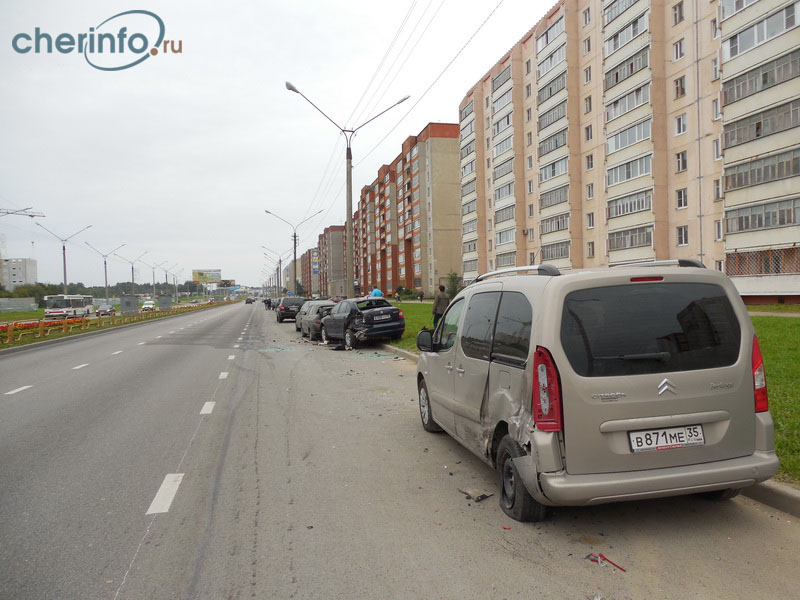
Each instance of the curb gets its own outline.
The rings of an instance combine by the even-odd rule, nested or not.
[[[765,505],[787,513],[800,519],[800,491],[789,485],[776,481],[768,480],[768,481],[742,489],[742,494]],[[417,364],[419,355],[387,344],[383,344],[382,349],[407,359]]]
[[[775,481],[769,480],[762,483],[742,489],[742,494],[763,504],[782,511],[794,516],[800,518],[800,491],[786,484]]]

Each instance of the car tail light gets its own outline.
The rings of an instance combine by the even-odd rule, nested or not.
[[[634,277],[630,278],[630,282],[646,282],[663,281],[663,276],[642,276],[640,277]]]
[[[400,319],[404,318],[404,312],[401,310],[400,309],[398,315]]]
[[[561,431],[563,427],[562,410],[562,401],[558,371],[550,353],[546,348],[538,346],[534,355],[532,404],[532,412],[537,428],[542,431]]]
[[[768,396],[765,369],[761,352],[757,337],[755,334],[753,339],[752,362],[752,366],[755,406],[755,412],[764,412],[768,411]]]

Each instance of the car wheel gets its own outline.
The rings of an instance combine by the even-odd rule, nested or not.
[[[295,328],[296,332],[300,332],[301,330],[301,328],[297,322],[296,320],[295,322]]]
[[[427,387],[424,380],[420,380],[418,388],[420,414],[423,427],[426,431],[433,433],[442,431],[441,427],[433,419]]]
[[[320,338],[322,342],[326,344],[329,343],[330,339],[327,334],[327,332],[324,326],[322,326],[320,332]]]
[[[301,325],[300,330],[301,337],[308,337],[308,335]]]
[[[276,317],[278,323],[281,323],[283,319],[282,318],[279,313]]]
[[[731,488],[727,489],[719,490],[709,492],[700,493],[703,497],[709,500],[716,501],[720,501],[729,500],[738,496],[741,492],[741,488]]]
[[[344,340],[345,342],[345,346],[350,348],[355,349],[357,345],[357,341],[353,330],[348,328],[345,332]]]
[[[400,340],[403,334],[401,333],[399,334],[395,334],[391,336],[391,339],[397,341],[395,340]]]
[[[512,459],[525,456],[525,452],[509,435],[505,435],[501,441],[498,448],[496,461],[500,490],[500,506],[504,513],[515,520],[523,522],[540,521],[546,517],[546,507],[534,500],[524,485],[514,464]]]

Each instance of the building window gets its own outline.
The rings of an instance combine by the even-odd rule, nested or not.
[[[683,225],[685,226],[680,226],[676,228],[677,240],[677,246],[684,246],[688,245],[688,225]]]
[[[569,185],[564,186],[543,192],[540,196],[540,206],[542,209],[562,203],[567,202]]]
[[[674,80],[675,97],[676,99],[682,97],[686,94],[686,79],[684,75]]]
[[[617,65],[605,74],[604,81],[604,89],[608,90],[629,78],[636,73],[649,66],[649,47],[646,47]]]
[[[712,80],[718,80],[720,75],[719,70],[718,58],[713,58],[712,60],[711,58],[711,68]]]
[[[526,74],[530,74],[531,72],[531,60],[529,59],[527,60],[526,61],[525,66]]]
[[[686,132],[687,126],[687,117],[686,113],[684,113],[675,118],[675,135],[680,135]]]
[[[563,15],[541,35],[536,39],[536,51],[539,52],[543,49],[564,31],[564,27],[565,25]]]
[[[727,211],[725,215],[726,225],[726,230],[728,234],[741,232],[776,228],[800,223],[800,198],[796,198]]]
[[[591,39],[590,37],[583,40],[583,54],[585,55],[590,53],[591,51]]]
[[[652,246],[652,226],[647,226],[614,232],[609,232],[608,243],[609,250],[620,250],[630,248]]]
[[[541,261],[560,259],[558,258],[569,258],[570,245],[570,241],[566,241],[542,246],[541,251]]]
[[[528,193],[531,194],[534,192],[534,187],[533,180],[528,180],[527,183]]]
[[[722,43],[722,55],[723,61],[727,61],[772,39],[797,26],[798,22],[795,13],[796,3],[793,3],[774,13],[732,36]]]
[[[477,259],[468,260],[463,262],[463,272],[472,272],[477,271],[478,261]],[[403,274],[404,268],[401,268],[401,275]]]
[[[587,213],[586,218],[587,216],[587,229],[593,229],[595,225],[594,222],[594,214],[593,212],[591,213]]]
[[[533,109],[529,108],[527,109],[526,110],[526,122],[530,122],[532,117],[532,110]]]
[[[532,88],[530,83],[528,84],[526,84],[525,91],[525,97],[527,98],[531,96],[531,90]]]
[[[586,156],[586,170],[592,170],[593,168],[593,154],[590,154]]]
[[[792,102],[770,109],[725,125],[723,131],[724,148],[728,148],[796,127],[800,126],[800,98]]]
[[[566,84],[566,70],[546,83],[540,86],[537,95],[537,105],[541,104],[565,88]]]
[[[512,267],[516,265],[516,252],[509,252],[502,254],[498,254],[496,257],[496,267]]]
[[[723,105],[727,105],[791,79],[800,77],[800,48],[753,69],[722,84]]]
[[[527,159],[527,167],[528,169],[532,169],[533,167],[533,163],[532,156],[528,156]]]
[[[625,114],[648,102],[650,98],[650,84],[648,83],[616,99],[606,106],[605,113],[605,117],[607,122]]]
[[[607,208],[607,219],[623,216],[629,214],[650,210],[652,206],[652,201],[651,190],[645,190],[609,200]]]
[[[715,237],[715,241],[723,241],[723,233],[722,220],[715,220],[714,223]]]
[[[528,215],[529,217],[533,217],[534,215],[534,204],[529,204],[528,207]]]
[[[687,188],[683,188],[676,190],[676,209],[684,209],[688,207],[688,192]]]
[[[711,33],[712,39],[716,39],[719,35],[719,30],[718,23],[716,18],[712,18],[714,19],[711,19]]]
[[[593,183],[591,183],[586,185],[586,194],[587,200],[592,200],[594,197],[594,188]]]
[[[712,118],[713,120],[717,120],[721,118],[720,110],[719,99],[714,98],[716,99],[712,99]]]
[[[568,157],[564,157],[540,168],[539,173],[539,179],[540,183],[566,173],[568,164]]]
[[[607,170],[607,183],[608,187],[642,176],[650,174],[652,166],[652,154],[647,155],[612,167]]]
[[[723,157],[721,147],[721,141],[718,137],[717,139],[713,140],[713,144],[714,160],[721,160]]]
[[[540,232],[542,235],[554,232],[568,229],[569,225],[569,213],[563,213],[552,217],[541,220],[540,227]]]
[[[586,26],[590,24],[591,20],[591,15],[590,8],[586,8],[583,12],[583,25]]]
[[[648,14],[644,13],[626,25],[615,34],[606,39],[605,44],[604,53],[606,58],[640,35],[644,34],[648,29]]]
[[[587,257],[592,259],[595,255],[595,243],[593,242],[588,242],[587,245]]]
[[[714,189],[714,200],[717,201],[721,200],[723,198],[723,194],[721,182],[721,179],[716,179],[713,181]],[[799,170],[798,174],[800,174],[800,168]],[[800,162],[797,163],[800,164]]]
[[[476,231],[477,229],[477,219],[473,219],[463,223],[462,226],[462,233],[464,234]]]
[[[512,228],[503,231],[497,232],[495,236],[495,246],[496,248],[504,244],[513,243],[516,232],[516,228]]]
[[[585,127],[585,141],[589,141],[592,140],[592,136],[593,132],[592,129],[592,125],[589,125]]]
[[[532,145],[532,134],[531,132],[527,132],[526,137],[526,145],[528,146]]]
[[[727,167],[725,171],[725,190],[734,190],[792,177],[800,176],[800,147],[792,150],[787,151]],[[721,189],[718,197],[721,198]]]
[[[584,68],[584,83],[587,84],[592,81],[591,80],[591,66]]]
[[[562,44],[562,45],[546,57],[546,58],[537,64],[537,79],[540,78],[553,69],[562,62],[566,60],[566,44]]]
[[[682,172],[686,170],[688,165],[687,151],[683,151],[675,154],[676,162],[676,172]]]
[[[673,44],[673,60],[675,61],[679,60],[685,56],[685,44],[683,38]]]
[[[563,118],[566,116],[566,100],[541,114],[538,120],[538,130],[540,131],[545,128]]]
[[[651,124],[652,120],[649,118],[646,120],[619,131],[609,136],[606,142],[606,153],[611,154],[615,152],[651,137]]]
[[[586,114],[591,112],[592,108],[592,98],[591,96],[587,96],[584,100],[584,113]]]
[[[672,6],[672,18],[673,26],[677,25],[684,20],[683,2],[682,1]]]

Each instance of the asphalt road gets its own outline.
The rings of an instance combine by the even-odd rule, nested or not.
[[[520,524],[505,517],[494,496],[477,504],[458,491],[496,493],[495,473],[444,434],[426,434],[419,425],[412,365],[376,348],[342,352],[300,341],[291,321],[281,324],[259,304],[225,306],[0,357],[0,595],[1,599],[354,598],[786,598],[797,597],[800,581],[795,553],[800,544],[798,520],[746,498],[718,504],[694,497],[557,510],[542,524]],[[589,552],[602,553],[628,571],[584,560]]]

